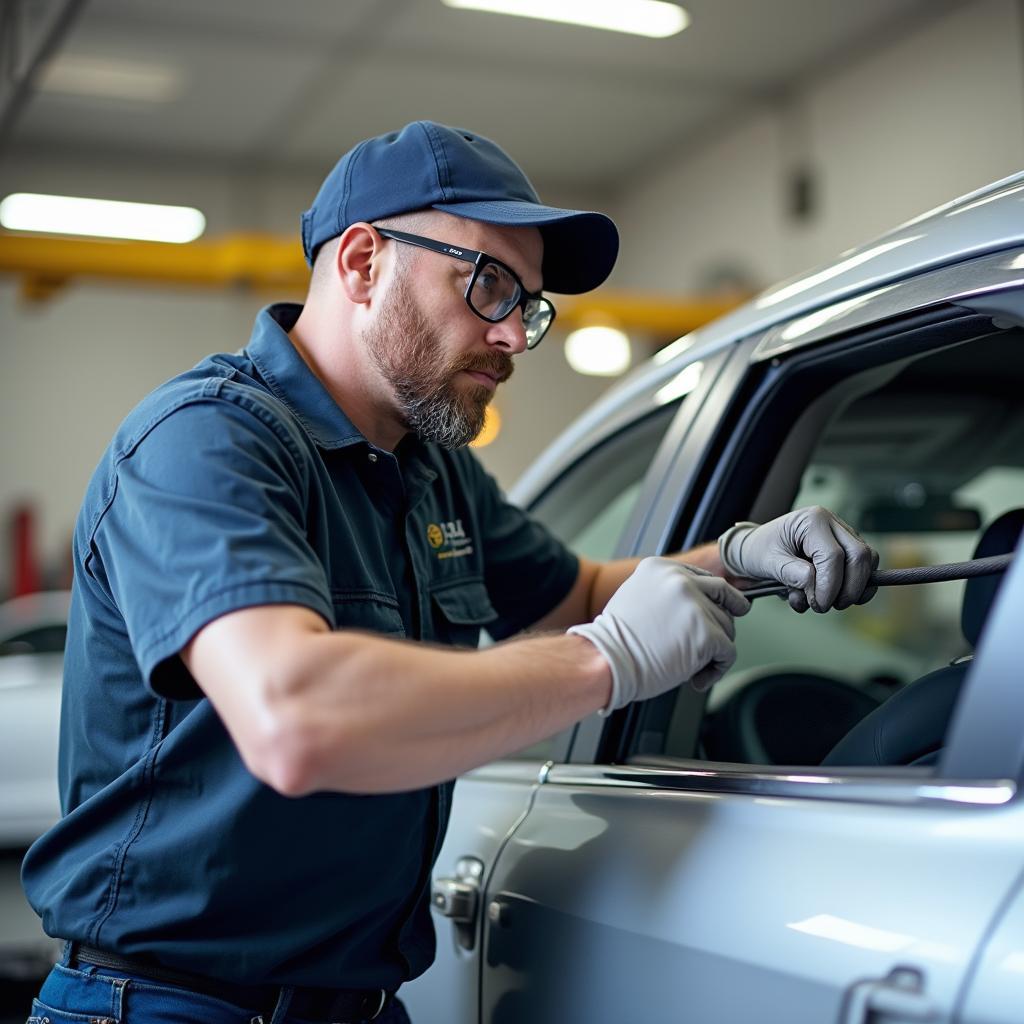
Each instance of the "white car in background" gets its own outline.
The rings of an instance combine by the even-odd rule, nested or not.
[[[25,849],[58,819],[60,814],[57,786],[57,758],[63,658],[70,593],[54,590],[17,598],[0,605],[0,849]]]

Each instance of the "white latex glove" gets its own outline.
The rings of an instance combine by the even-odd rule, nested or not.
[[[845,608],[856,603],[867,603],[878,589],[868,584],[871,573],[877,568],[879,556],[851,527],[829,511],[818,505],[795,510],[763,525],[738,523],[719,538],[720,557],[727,571],[737,577],[774,580],[790,587],[788,601],[795,610],[802,613],[809,607],[818,612]]]
[[[704,691],[720,678],[735,660],[733,617],[746,614],[751,603],[722,578],[666,558],[653,557],[642,560],[592,623],[571,627],[567,632],[583,636],[595,645],[611,666],[613,681],[611,701],[599,714],[606,715],[632,701],[649,699],[688,680],[697,691]]]

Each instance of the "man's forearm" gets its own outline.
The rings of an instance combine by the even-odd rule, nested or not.
[[[611,693],[611,669],[588,640],[572,635],[536,636],[477,651],[457,651],[356,633],[321,629],[271,643],[261,654],[248,655],[243,644],[233,645],[237,672],[237,658],[253,658],[248,686],[218,685],[220,646],[211,643],[191,659],[206,677],[204,688],[226,724],[246,764],[256,776],[282,793],[296,796],[320,790],[370,793],[409,790],[445,780],[554,734],[607,704]],[[266,651],[289,651],[279,667],[266,667]]]
[[[394,791],[442,781],[506,755],[556,733],[606,705],[611,695],[611,669],[592,644],[579,636],[557,635],[526,638],[474,652],[455,652],[398,644],[388,654],[387,685],[373,678],[384,667],[377,652],[365,651],[366,669],[351,666],[376,691],[375,700],[361,704],[359,718],[365,735],[372,738],[337,781],[347,788],[365,792]]]

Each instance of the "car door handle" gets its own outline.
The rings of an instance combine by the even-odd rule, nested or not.
[[[476,929],[480,900],[480,889],[484,866],[482,861],[474,857],[463,857],[456,863],[455,878],[438,878],[433,881],[431,893],[431,906],[436,912],[450,919],[455,927],[456,939],[463,948],[472,949],[475,943]]]
[[[480,891],[476,885],[451,878],[442,878],[434,880],[432,892],[432,906],[439,913],[457,923],[469,923],[475,920]]]
[[[907,1024],[940,1020],[939,1010],[924,993],[924,974],[913,967],[897,966],[884,978],[863,980],[855,983],[847,989],[839,1024]]]

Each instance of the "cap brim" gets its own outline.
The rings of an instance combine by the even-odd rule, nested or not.
[[[545,243],[542,268],[544,290],[566,294],[579,294],[596,288],[606,280],[616,261],[619,244],[618,232],[613,220],[598,212],[569,210],[514,200],[435,203],[433,208],[455,215],[492,224],[517,227],[538,227]]]

